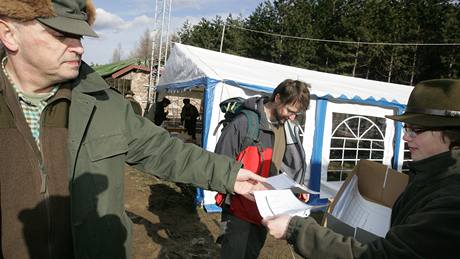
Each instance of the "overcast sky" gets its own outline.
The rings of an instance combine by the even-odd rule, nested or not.
[[[83,41],[85,48],[85,53],[83,58],[87,63],[104,64],[109,63],[112,57],[113,51],[121,43],[124,58],[132,51],[140,37],[147,28],[152,29],[154,24],[155,4],[155,0],[93,0],[97,8],[97,16],[94,28],[99,35],[99,38],[92,38],[86,37]],[[171,30],[179,30],[187,19],[194,25],[203,17],[211,19],[218,15],[225,17],[230,13],[235,16],[242,15],[246,17],[264,0],[172,0],[171,25]],[[164,0],[168,4],[169,0]]]

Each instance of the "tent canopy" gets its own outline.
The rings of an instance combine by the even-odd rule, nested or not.
[[[271,63],[208,50],[191,46],[175,43],[168,59],[157,89],[161,95],[182,94],[192,94],[197,87],[203,90],[203,147],[212,151],[220,135],[219,131],[214,130],[223,116],[219,108],[219,103],[228,98],[236,96],[246,97],[263,94],[270,94],[277,85],[286,79],[296,79],[311,84],[312,104],[306,113],[305,130],[303,143],[310,172],[309,187],[319,192],[320,185],[325,186],[323,179],[326,175],[329,162],[330,144],[333,132],[332,127],[334,113],[357,116],[371,116],[377,118],[383,118],[385,122],[382,127],[386,128],[385,133],[380,140],[384,145],[382,162],[390,164],[393,156],[394,165],[401,166],[403,157],[403,145],[401,141],[401,126],[384,119],[385,115],[397,114],[402,112],[413,88],[409,86],[326,73]],[[214,204],[213,194],[204,194],[204,204]]]
[[[269,93],[281,82],[287,78],[305,81],[312,86],[311,93],[318,97],[331,97],[345,99],[350,99],[370,100],[404,105],[413,87],[408,86],[352,77],[320,72],[277,64],[237,56],[181,44],[175,43],[165,68],[165,72],[160,79],[158,91],[166,91],[175,92],[206,85],[206,80],[213,80],[247,89]]]

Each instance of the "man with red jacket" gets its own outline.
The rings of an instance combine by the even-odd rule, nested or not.
[[[277,86],[270,98],[266,97],[255,97],[247,99],[244,104],[244,109],[249,110],[257,114],[259,126],[258,140],[246,147],[244,143],[247,136],[249,119],[243,112],[237,115],[223,130],[216,147],[215,152],[229,156],[242,162],[245,168],[265,177],[277,175],[280,171],[285,172],[295,180],[303,185],[305,170],[305,154],[299,136],[299,125],[294,122],[297,115],[308,108],[310,99],[309,92],[309,85],[301,81],[287,79]],[[233,259],[242,258],[257,258],[265,242],[267,231],[261,224],[262,219],[254,202],[250,201],[239,195],[228,195],[223,203],[222,222],[222,233],[217,242],[222,242],[221,259],[229,258]]]

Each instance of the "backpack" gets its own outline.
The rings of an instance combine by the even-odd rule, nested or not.
[[[222,101],[219,105],[220,109],[224,114],[224,119],[219,122],[216,127],[214,131],[213,135],[216,135],[218,130],[222,124],[224,129],[237,115],[242,114],[246,116],[248,123],[248,130],[246,135],[243,140],[242,146],[242,150],[251,145],[259,142],[259,136],[260,120],[259,116],[255,111],[244,108],[244,103],[246,99],[239,97],[235,97]]]
[[[225,100],[219,104],[220,108],[224,115],[224,119],[219,122],[214,133],[215,135],[221,124],[225,128],[234,118],[240,114],[244,114],[247,119],[247,132],[243,140],[241,151],[235,159],[243,163],[243,168],[247,169],[255,173],[264,177],[268,177],[271,162],[272,152],[272,148],[261,148],[259,141],[260,117],[255,111],[244,108],[245,99],[240,97],[236,97]],[[250,201],[243,197],[238,195],[231,195],[231,202],[229,210],[237,217],[246,221],[256,224],[260,224],[261,219],[262,219],[254,202]],[[216,205],[222,207],[226,198],[225,194],[219,193],[215,196]]]

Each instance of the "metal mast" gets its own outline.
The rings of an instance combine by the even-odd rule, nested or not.
[[[150,66],[150,73],[149,78],[148,91],[147,108],[149,108],[151,104],[156,102],[156,95],[157,87],[160,75],[160,70],[162,66],[162,62],[163,56],[162,51],[168,47],[168,41],[167,39],[166,44],[162,43],[164,38],[168,39],[169,29],[169,22],[170,18],[166,21],[165,19],[170,16],[171,10],[172,0],[155,0],[155,8],[154,23],[152,32],[151,37],[152,40]],[[157,62],[156,77],[155,79],[154,75],[154,63]],[[168,23],[168,30],[165,25],[166,22]]]
[[[164,62],[165,64],[167,59],[169,47],[170,41],[170,32],[171,14],[171,10],[172,0],[169,0],[169,8],[167,9],[168,17],[168,24],[166,34],[165,54],[164,57]]]

